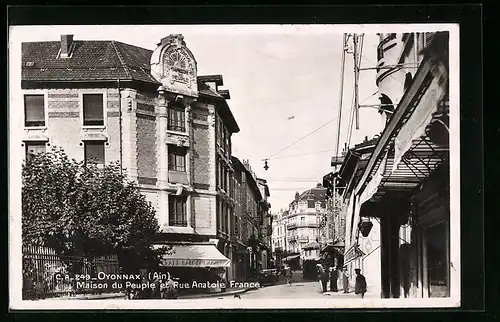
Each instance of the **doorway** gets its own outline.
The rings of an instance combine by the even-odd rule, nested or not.
[[[449,273],[449,229],[447,221],[442,221],[428,228],[425,230],[425,243],[427,259],[427,285],[430,298],[443,297],[449,297],[450,288]]]

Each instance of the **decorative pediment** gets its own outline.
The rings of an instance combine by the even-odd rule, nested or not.
[[[197,63],[191,51],[187,48],[182,35],[172,35],[163,38],[156,49],[153,53],[151,59],[151,74],[162,84],[166,91],[174,93],[186,95],[194,97],[198,97],[197,73]]]

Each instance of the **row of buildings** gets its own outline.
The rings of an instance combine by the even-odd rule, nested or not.
[[[266,181],[255,176],[248,162],[232,155],[232,136],[240,130],[228,104],[230,97],[229,91],[221,89],[223,78],[219,75],[197,76],[197,62],[180,34],[162,38],[154,51],[115,41],[75,41],[72,35],[62,35],[60,41],[22,43],[22,95],[13,108],[24,110],[24,137],[19,139],[29,157],[30,153],[45,152],[49,146],[61,146],[71,158],[106,164],[118,160],[130,179],[136,181],[141,191],[155,208],[162,234],[158,244],[170,244],[176,251],[162,259],[162,267],[181,279],[221,276],[231,280],[247,280],[254,275],[256,270],[267,267],[271,260],[270,252],[271,220],[267,198],[271,195]]]
[[[276,262],[282,263],[286,262],[298,268],[303,266],[304,262],[308,260],[318,260],[325,252],[329,248],[339,256],[332,256],[332,264],[341,264],[337,261],[342,257],[345,232],[345,213],[342,209],[338,199],[327,198],[332,193],[319,182],[316,187],[307,190],[301,193],[296,192],[294,200],[290,203],[288,209],[283,209],[273,215],[273,239],[272,243],[273,253],[276,258]]]
[[[459,275],[453,266],[450,222],[459,220],[458,208],[452,214],[450,201],[449,66],[449,34],[445,32],[400,33],[379,34],[378,57],[376,80],[380,97],[380,133],[348,148],[341,155],[332,157],[331,165],[336,170],[323,176],[323,184],[295,196],[289,208],[273,215],[273,251],[278,261],[303,263],[307,258],[323,262],[330,257],[326,265],[337,264],[346,268],[351,278],[351,286],[354,286],[355,269],[360,268],[367,280],[369,291],[384,298],[420,298],[449,297]],[[458,113],[458,106],[454,106],[454,113]]]
[[[449,69],[449,32],[398,33],[379,34],[378,57],[376,82],[379,89],[382,124],[379,134],[351,147],[342,157],[333,156],[332,165],[341,167],[324,177],[328,190],[337,190],[341,201],[346,209],[346,222],[344,264],[353,277],[355,268],[360,268],[367,279],[369,291],[380,294],[381,298],[398,298],[402,297],[419,298],[449,297],[458,276],[454,267],[452,254],[450,222],[459,220],[459,212],[450,210],[450,198]],[[458,106],[453,106],[453,113],[458,113]]]

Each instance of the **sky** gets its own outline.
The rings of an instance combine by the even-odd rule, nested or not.
[[[161,26],[41,26],[17,27],[10,35],[10,46],[26,41],[58,41],[61,34],[73,34],[75,40],[114,40],[154,50],[159,41],[170,34],[183,34],[187,45],[197,59],[198,75],[222,74],[224,82],[223,89],[229,89],[231,97],[228,103],[241,131],[232,136],[233,154],[241,160],[248,159],[257,177],[268,180],[272,213],[287,208],[297,191],[302,192],[322,182],[322,177],[333,170],[330,161],[335,152],[337,136],[341,75],[342,33],[363,32],[367,30],[345,26],[324,25],[224,26],[191,26],[187,25]],[[353,89],[353,54],[346,54],[339,154],[346,142],[352,105]],[[351,146],[373,136],[381,131],[380,117],[376,109],[360,109],[360,130],[352,129]],[[359,101],[365,104],[379,104],[375,82],[375,71],[362,71],[359,80]],[[373,30],[364,36],[361,67],[376,67],[378,37]],[[263,169],[264,159],[268,159],[269,171]],[[289,147],[288,146],[309,134],[306,138]]]

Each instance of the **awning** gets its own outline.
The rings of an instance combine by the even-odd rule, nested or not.
[[[357,244],[355,244],[349,248],[346,252],[344,256],[344,265],[345,265],[354,260],[365,255],[363,251],[360,250]]]
[[[377,170],[376,173],[367,185],[366,187],[361,194],[359,200],[359,209],[363,204],[363,203],[369,200],[376,193],[383,178],[386,166],[387,160],[388,152],[386,152],[384,157]],[[357,223],[357,221],[354,222]]]
[[[288,261],[296,259],[300,257],[300,255],[291,255],[293,256],[289,256],[284,259],[284,261]]]
[[[229,267],[231,264],[230,260],[226,257],[212,244],[186,244],[182,245],[173,245],[172,253],[164,255],[160,264],[161,266],[172,267]]]
[[[446,68],[442,65],[438,65],[434,70],[435,75],[429,86],[420,99],[418,106],[413,112],[401,129],[395,138],[394,145],[394,161],[392,167],[392,171],[396,170],[403,156],[410,148],[414,141],[425,135],[425,128],[430,124],[434,114],[438,111],[438,103],[442,100],[446,93],[446,88],[440,84],[443,82],[442,77],[447,78]]]

